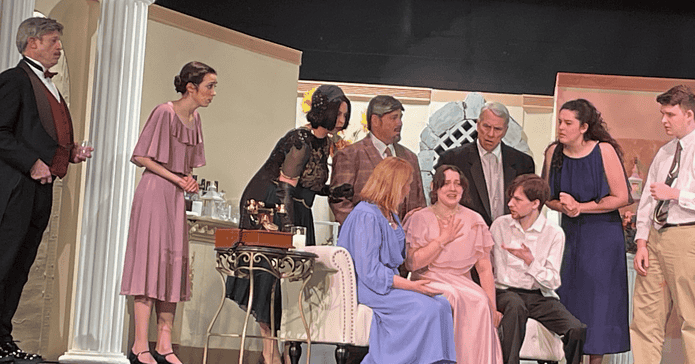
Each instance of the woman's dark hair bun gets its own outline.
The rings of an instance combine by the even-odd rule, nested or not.
[[[175,91],[184,95],[187,91],[187,84],[191,83],[197,87],[202,82],[205,76],[210,73],[216,75],[216,71],[211,67],[201,62],[194,61],[186,64],[181,70],[179,75],[175,76],[174,81]]]
[[[183,93],[182,94],[186,92],[186,89],[185,84],[182,84],[181,77],[178,75],[176,75],[174,79],[174,84],[176,92],[181,93]]]
[[[306,117],[309,122],[313,128],[317,128],[322,125],[326,115],[325,115],[329,104],[328,97],[319,91],[317,91],[313,94],[312,99],[311,110],[307,113]]]

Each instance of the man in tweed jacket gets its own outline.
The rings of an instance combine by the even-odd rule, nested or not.
[[[337,221],[342,224],[357,203],[361,200],[360,193],[377,164],[388,156],[395,156],[404,159],[410,163],[414,170],[409,194],[399,208],[398,215],[402,219],[408,211],[418,207],[426,207],[426,202],[423,190],[420,170],[417,157],[413,152],[398,143],[401,139],[402,117],[404,109],[400,101],[391,96],[379,95],[370,100],[367,110],[367,121],[370,134],[358,142],[343,149],[337,151],[333,158],[333,167],[330,186],[333,187],[348,183],[353,185],[355,193],[352,199],[343,199],[339,202],[330,205]]]

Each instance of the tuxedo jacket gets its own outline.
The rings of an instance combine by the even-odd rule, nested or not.
[[[477,143],[474,141],[446,151],[439,159],[436,167],[445,164],[456,166],[461,169],[468,182],[469,186],[468,192],[469,198],[469,202],[461,201],[465,206],[479,213],[484,219],[489,227],[492,222],[491,211],[488,192]],[[506,190],[513,180],[520,174],[535,173],[535,165],[533,159],[528,155],[502,143],[501,144],[501,151],[503,168],[505,201],[504,206],[504,214],[510,214],[507,204],[509,200],[506,195]]]
[[[20,61],[17,67],[6,70],[0,74],[0,217],[4,214],[7,201],[12,190],[20,181],[23,177],[30,178],[30,171],[37,159],[41,159],[46,165],[50,166],[54,155],[59,147],[49,101],[42,82],[25,61]]]
[[[333,165],[330,185],[333,187],[348,183],[353,185],[355,193],[351,200],[343,199],[339,202],[330,204],[337,221],[342,224],[355,205],[361,201],[360,193],[378,163],[382,161],[382,157],[374,146],[370,135],[357,142],[337,151],[333,157]],[[395,143],[394,148],[397,156],[409,162],[414,170],[409,194],[399,208],[399,218],[403,218],[407,212],[417,207],[425,207],[426,203],[422,186],[421,174],[417,157],[414,153],[402,145]]]

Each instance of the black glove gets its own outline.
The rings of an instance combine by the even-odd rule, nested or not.
[[[285,214],[279,213],[277,214],[280,220],[279,230],[285,232],[290,232],[293,225],[294,211],[293,204],[294,206],[294,201],[292,197],[294,193],[295,187],[288,183],[280,181],[277,181],[277,187],[276,194],[279,200],[279,203],[284,204],[286,213]]]
[[[346,183],[332,188],[328,185],[323,186],[321,190],[317,194],[328,197],[330,203],[335,203],[340,202],[342,198],[351,199],[354,194],[354,187],[350,184]]]

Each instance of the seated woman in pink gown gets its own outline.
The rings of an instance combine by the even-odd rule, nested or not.
[[[430,197],[432,205],[414,213],[405,223],[407,250],[406,266],[412,273],[411,280],[430,280],[429,286],[442,292],[452,306],[454,318],[454,335],[456,347],[457,363],[480,364],[478,363],[501,364],[503,360],[496,328],[502,316],[496,309],[495,289],[490,258],[490,252],[494,244],[486,223],[479,214],[459,204],[460,199],[467,193],[468,182],[457,167],[449,165],[442,165],[436,170],[431,187]],[[479,273],[482,288],[471,279],[470,270],[474,265]]]

